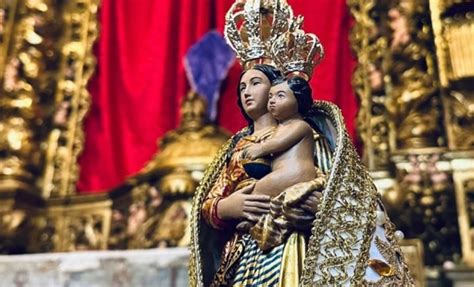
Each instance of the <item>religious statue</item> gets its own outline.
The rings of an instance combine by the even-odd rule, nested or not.
[[[243,69],[238,89],[238,104],[249,125],[231,138],[222,148],[206,172],[193,198],[190,273],[190,286],[359,286],[414,286],[413,282],[397,241],[402,236],[389,220],[367,170],[362,164],[347,134],[340,111],[332,104],[320,101],[313,102],[308,82],[313,68],[323,57],[322,46],[317,37],[302,30],[303,17],[294,17],[291,7],[283,0],[248,0],[235,2],[226,16],[225,37],[240,59]],[[272,180],[251,178],[244,167],[244,163],[263,156],[270,156]],[[297,94],[306,89],[304,96]],[[250,223],[243,228],[242,222]]]

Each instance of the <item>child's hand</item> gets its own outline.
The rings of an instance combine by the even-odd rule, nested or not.
[[[249,159],[253,160],[262,156],[261,149],[259,144],[252,144],[252,145],[247,148],[246,148],[245,152],[245,156]]]

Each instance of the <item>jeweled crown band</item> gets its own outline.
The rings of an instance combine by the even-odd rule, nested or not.
[[[293,78],[294,77],[298,77],[302,78],[307,81],[309,81],[311,77],[307,74],[305,72],[299,71],[293,71],[287,74],[286,73],[286,78],[289,79]]]
[[[248,70],[252,68],[256,65],[258,64],[262,64],[275,65],[272,59],[270,58],[260,58],[256,59],[250,60],[246,62],[245,61],[243,68],[244,70]]]

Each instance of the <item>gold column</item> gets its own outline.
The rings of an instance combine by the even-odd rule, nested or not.
[[[386,70],[389,96],[387,106],[392,124],[390,134],[392,151],[400,150],[415,149],[444,146],[445,142],[439,93],[432,39],[432,30],[429,24],[428,1],[401,0],[399,4],[392,6],[389,11],[391,31],[390,56],[387,61]]]
[[[84,238],[88,238],[88,249],[106,248],[111,212],[111,201],[105,196],[75,196],[74,186],[78,176],[77,157],[83,146],[82,122],[90,102],[85,85],[94,71],[95,61],[92,52],[92,46],[98,34],[97,15],[99,0],[75,0],[65,1],[43,0],[12,0],[0,2],[0,186],[1,198],[0,223],[3,228],[0,232],[0,252],[62,251],[82,249],[85,245]],[[94,232],[100,235],[93,237]]]
[[[92,45],[97,36],[98,31],[96,17],[98,6],[98,0],[84,0],[66,1],[60,4],[50,0],[2,1],[0,9],[1,31],[0,78],[1,82],[0,115],[0,190],[10,190],[18,189],[39,192],[44,199],[54,195],[74,194],[74,184],[78,174],[76,160],[83,144],[83,137],[80,126],[89,105],[89,97],[85,86],[92,73],[95,63],[92,53]]]
[[[90,98],[86,86],[89,79],[92,75],[95,65],[95,59],[92,53],[92,46],[98,34],[97,13],[99,0],[75,1],[66,1],[61,15],[63,22],[63,34],[61,40],[63,44],[58,52],[60,53],[59,70],[57,74],[57,88],[54,95],[56,109],[53,122],[54,126],[46,141],[47,150],[46,154],[42,193],[44,197],[70,195],[75,193],[75,184],[78,178],[77,158],[83,148],[84,136],[82,129],[83,119],[90,106]]]
[[[0,192],[24,191],[37,192],[35,184],[35,175],[39,172],[41,165],[41,155],[36,148],[40,143],[41,136],[37,129],[42,120],[42,100],[39,95],[42,85],[52,78],[45,67],[45,59],[48,48],[43,36],[35,32],[39,29],[44,28],[53,15],[42,5],[27,5],[21,1],[2,2],[0,15],[2,24],[0,66],[0,175]]]
[[[350,36],[352,47],[358,59],[358,64],[353,76],[353,85],[356,93],[360,101],[360,109],[357,116],[357,125],[358,133],[364,144],[363,160],[371,171],[375,171],[384,174],[388,167],[389,161],[389,126],[386,120],[387,112],[385,105],[387,98],[384,88],[385,88],[383,70],[383,60],[386,56],[386,51],[388,43],[388,38],[384,33],[386,29],[386,5],[377,2],[379,1],[349,0],[348,5],[356,22],[353,28]]]

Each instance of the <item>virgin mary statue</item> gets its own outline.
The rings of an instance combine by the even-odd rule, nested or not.
[[[302,86],[310,86],[307,82],[314,66],[323,58],[323,49],[317,37],[302,30],[302,16],[294,17],[291,7],[283,0],[236,0],[226,15],[225,37],[238,56],[243,69],[237,93],[237,102],[249,125],[234,135],[221,149],[207,170],[193,198],[191,256],[189,269],[191,286],[415,286],[398,243],[403,236],[390,221],[367,169],[361,162],[347,133],[340,110],[334,104],[316,100],[303,119],[314,129],[314,165],[326,176],[325,185],[296,185],[286,189],[287,194],[293,192],[300,194],[301,188],[311,195],[291,206],[251,192],[259,187],[259,182],[251,179],[244,168],[246,149],[251,144],[262,142],[272,137],[278,123],[267,110],[267,104],[270,86],[291,74],[299,78]],[[261,249],[257,238],[245,227],[259,221],[262,216],[274,216],[273,224],[263,225],[263,232],[267,239],[276,236],[271,226],[276,225],[285,229],[288,235],[269,248]],[[297,86],[291,88],[296,95],[301,87]]]

